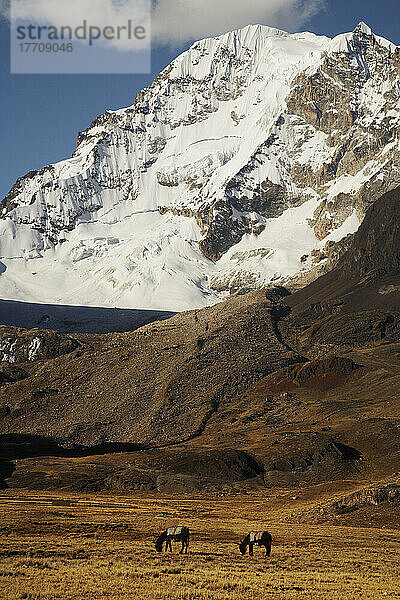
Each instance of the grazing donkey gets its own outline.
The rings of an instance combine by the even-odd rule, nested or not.
[[[181,554],[185,551],[187,554],[189,543],[189,529],[183,525],[179,527],[171,527],[162,532],[156,541],[155,545],[157,552],[162,552],[164,542],[166,543],[165,550],[166,551],[170,548],[170,552],[172,552],[172,541],[179,541],[183,544],[179,554]]]
[[[253,548],[255,544],[261,547],[265,547],[266,551],[266,556],[270,556],[271,551],[272,539],[271,534],[266,531],[251,531],[243,540],[239,545],[239,547],[241,554],[245,555],[248,545],[249,549],[249,555],[253,556]]]

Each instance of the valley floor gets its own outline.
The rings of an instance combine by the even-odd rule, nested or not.
[[[300,492],[301,500],[288,491],[281,494],[274,491],[236,496],[184,496],[173,498],[141,495],[125,497],[4,490],[0,497],[0,597],[4,600],[134,600],[232,600],[301,599],[336,600],[400,598],[400,532],[389,527],[376,528],[308,523],[290,522],[292,506],[308,511],[318,505],[318,497],[311,498],[309,491]],[[192,536],[188,555],[178,556],[178,543],[174,548],[174,555],[155,553],[154,537],[169,524],[185,524],[190,527]],[[267,528],[273,535],[272,556],[268,559],[256,548],[254,557],[240,556],[236,543],[250,530]]]

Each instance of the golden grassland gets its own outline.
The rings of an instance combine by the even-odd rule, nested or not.
[[[136,600],[264,600],[268,599],[371,600],[400,597],[400,532],[389,528],[344,527],[340,525],[289,523],[290,498],[271,493],[226,497],[164,497],[150,496],[118,497],[7,490],[0,495],[0,600]],[[156,554],[154,546],[155,535],[167,526],[187,524],[193,532],[188,555],[178,555],[179,544],[174,545],[174,554]],[[266,528],[273,534],[272,557],[265,558],[264,551],[256,548],[254,557],[239,555],[237,543],[249,530]]]

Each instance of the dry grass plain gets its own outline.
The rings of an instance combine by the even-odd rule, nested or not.
[[[240,600],[292,599],[345,600],[375,600],[400,597],[400,531],[387,528],[344,527],[339,525],[292,523],[287,519],[291,510],[307,509],[312,505],[306,494],[300,499],[270,492],[229,497],[189,497],[173,498],[150,496],[120,497],[26,492],[9,490],[0,495],[1,520],[0,531],[0,599],[5,600]],[[192,532],[189,554],[179,556],[177,543],[173,555],[155,553],[154,536],[170,524],[187,524]],[[274,537],[271,559],[265,559],[263,551],[256,549],[254,558],[239,555],[236,542],[252,528],[268,528]]]

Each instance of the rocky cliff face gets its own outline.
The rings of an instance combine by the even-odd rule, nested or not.
[[[17,182],[4,201],[0,223],[1,295],[5,298],[177,310],[211,304],[227,292],[263,286],[271,282],[286,283],[332,257],[340,240],[357,230],[368,206],[383,193],[399,184],[400,61],[398,49],[360,23],[353,32],[331,39],[306,33],[292,35],[269,27],[253,26],[218,37],[198,42],[161,72],[150,87],[141,92],[131,107],[99,116],[78,138],[77,149],[71,159],[30,173]]]
[[[310,285],[298,291],[284,301],[290,312],[280,326],[290,345],[308,356],[321,357],[331,353],[368,346],[372,348],[382,343],[395,345],[400,338],[400,187],[387,193],[370,207],[362,224],[349,243],[347,251],[341,256],[335,269],[321,277]]]
[[[400,189],[398,188],[386,194],[369,209],[365,219],[351,241],[348,253],[343,256],[341,266],[346,274],[361,277],[367,274],[371,277],[392,274],[398,277],[400,273]]]
[[[370,30],[360,24],[355,30],[353,38],[348,40],[348,52],[335,52],[328,56],[313,74],[301,73],[294,82],[293,90],[287,101],[288,111],[298,115],[311,127],[326,134],[326,145],[334,150],[319,170],[307,169],[308,182],[324,196],[324,190],[329,189],[328,194],[316,209],[310,221],[319,239],[324,239],[333,229],[337,229],[355,210],[358,218],[362,220],[369,205],[376,199],[389,187],[395,187],[399,182],[398,124],[400,63],[390,47],[380,43]],[[304,185],[304,173],[300,174],[299,183]],[[295,164],[294,177],[299,170]],[[355,181],[358,176],[359,187]],[[342,182],[344,189],[340,190]]]

